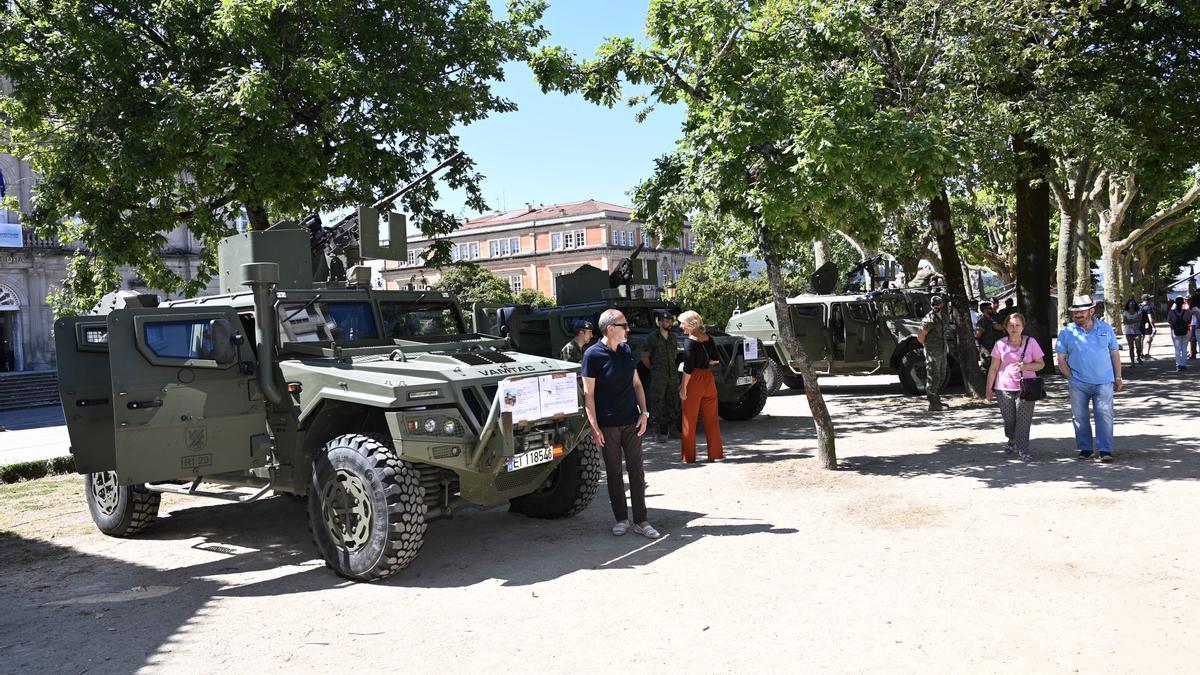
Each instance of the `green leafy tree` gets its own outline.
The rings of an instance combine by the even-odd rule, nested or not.
[[[513,303],[513,295],[507,281],[493,274],[487,269],[475,264],[459,262],[443,268],[442,276],[433,284],[433,288],[440,291],[446,291],[454,294],[464,309],[464,314],[468,323],[472,323],[471,306],[475,303],[508,304]]]
[[[543,294],[540,290],[529,288],[524,288],[513,295],[513,303],[520,305],[529,305],[536,308],[550,307],[554,305],[554,300]]]
[[[44,235],[81,243],[89,254],[74,261],[66,292],[91,299],[110,289],[115,268],[130,264],[149,285],[171,292],[198,293],[214,271],[213,255],[202,257],[199,275],[187,282],[168,270],[161,260],[164,233],[184,225],[209,249],[243,212],[254,230],[308,212],[327,212],[376,199],[459,150],[455,128],[516,107],[492,91],[492,83],[504,79],[503,63],[524,58],[545,33],[538,24],[545,5],[539,0],[510,0],[504,18],[495,18],[486,0],[350,0],[161,3],[142,0],[84,5],[70,0],[13,0],[0,11],[0,72],[14,87],[0,106],[12,133],[2,150],[29,160],[41,179],[34,189],[34,208],[26,217]],[[457,218],[434,207],[438,189],[431,181],[407,193],[400,204],[430,236],[454,230]],[[472,161],[462,159],[443,175],[448,186],[466,191],[468,208],[485,209]],[[448,250],[436,249],[435,262],[448,257]]]

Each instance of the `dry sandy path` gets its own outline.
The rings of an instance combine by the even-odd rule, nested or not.
[[[497,510],[473,511],[432,524],[420,558],[399,577],[374,585],[345,583],[314,560],[300,506],[286,497],[239,506],[164,496],[165,517],[139,540],[108,539],[93,531],[74,478],[54,479],[0,491],[0,649],[0,671],[127,672],[138,670],[182,672],[320,670],[522,672],[631,670],[639,672],[816,671],[849,672],[1194,672],[1200,660],[1200,524],[1200,454],[1196,439],[1197,375],[1176,376],[1163,350],[1154,365],[1133,372],[1128,392],[1118,397],[1118,463],[1076,463],[1065,399],[1040,403],[1034,430],[1037,461],[1027,464],[1003,456],[995,406],[960,406],[932,418],[886,378],[828,380],[827,393],[837,422],[843,471],[822,472],[811,458],[814,435],[802,395],[780,395],[769,401],[766,418],[724,426],[729,462],[685,467],[675,462],[674,449],[648,445],[651,519],[667,536],[657,542],[607,534],[611,516],[603,492],[581,517],[544,523]]]

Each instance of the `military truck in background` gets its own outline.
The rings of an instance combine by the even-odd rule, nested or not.
[[[925,394],[925,351],[917,338],[922,318],[930,311],[929,298],[934,289],[922,288],[885,289],[863,293],[833,293],[838,280],[837,269],[828,264],[813,275],[812,284],[817,293],[800,295],[787,299],[793,331],[810,358],[818,375],[862,375],[897,374],[905,392],[911,395]],[[778,320],[773,302],[733,316],[726,327],[726,333],[761,339],[769,363],[766,377],[767,391],[774,395],[783,384],[794,389],[804,389],[803,377],[792,365],[792,360],[779,336]],[[957,363],[952,348],[948,371],[957,372]],[[854,268],[847,279],[873,261],[865,260]]]
[[[379,210],[366,207],[333,228],[289,223],[225,238],[219,245],[220,294],[161,304],[152,296],[125,293],[110,297],[93,315],[62,318],[55,323],[61,396],[77,471],[85,475],[85,496],[95,524],[106,534],[131,537],[155,522],[162,492],[248,502],[273,493],[306,497],[308,522],[318,551],[334,572],[352,580],[379,580],[407,567],[421,548],[429,519],[472,505],[510,504],[512,510],[537,518],[564,518],[584,510],[597,490],[602,459],[585,420],[576,364],[518,353],[504,339],[467,332],[458,302],[448,293],[371,290],[369,268],[357,265],[361,257],[404,259],[406,228],[399,214],[387,214],[390,245],[378,242]]]
[[[682,309],[672,301],[648,296],[642,290],[633,288],[635,284],[657,284],[657,271],[654,261],[647,261],[646,267],[634,266],[643,247],[639,245],[629,257],[619,262],[610,273],[586,264],[573,272],[555,277],[557,306],[543,308],[478,303],[473,308],[474,325],[478,331],[505,337],[513,348],[521,352],[546,356],[556,356],[564,344],[573,338],[576,322],[587,320],[596,325],[602,312],[610,308],[619,309],[631,323],[628,341],[636,354],[647,339],[658,328],[653,313],[657,310],[667,310],[677,316]],[[757,339],[728,335],[714,326],[709,332],[720,355],[720,365],[712,369],[718,392],[719,415],[726,420],[743,421],[755,418],[765,406],[767,395],[762,379],[767,363]],[[682,348],[684,334],[677,333]]]

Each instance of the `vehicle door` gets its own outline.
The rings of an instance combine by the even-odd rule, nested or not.
[[[829,356],[832,346],[827,325],[826,305],[819,303],[808,303],[806,304],[790,304],[789,308],[793,329],[797,340],[808,354],[816,369],[828,371],[829,366]]]
[[[111,395],[107,322],[104,316],[78,316],[58,319],[55,323],[55,336],[59,391],[76,468],[79,473],[93,473],[115,469],[114,422]]]
[[[879,338],[878,333],[878,323],[873,316],[871,307],[865,300],[843,303],[843,318],[845,326],[845,357],[847,362],[867,366],[878,361]]]
[[[244,470],[265,465],[270,445],[266,425],[265,404],[253,378],[255,361],[248,340],[244,339],[236,311],[231,308],[189,308],[118,309],[107,316],[116,473],[124,484],[180,479]]]

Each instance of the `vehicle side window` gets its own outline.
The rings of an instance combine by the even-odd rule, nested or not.
[[[852,319],[859,322],[867,322],[871,321],[870,309],[866,303],[851,303],[846,306],[847,315]]]
[[[903,317],[908,315],[908,307],[902,298],[894,297],[883,298],[880,304],[880,308],[884,315],[889,318]]]
[[[82,327],[80,336],[82,344],[93,346],[106,346],[108,343],[108,328],[103,324],[98,326],[86,326]]]
[[[148,322],[143,327],[145,344],[157,356],[161,358],[194,359],[211,359],[215,343],[213,337],[206,329],[211,320],[191,320]]]
[[[792,305],[793,311],[798,317],[810,319],[820,319],[822,316],[821,307],[818,305]]]

